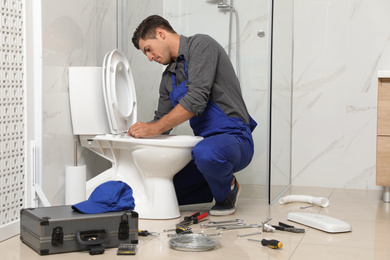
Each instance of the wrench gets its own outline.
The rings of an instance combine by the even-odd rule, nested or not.
[[[216,228],[220,227],[233,226],[242,226],[246,224],[242,223],[237,223],[235,224],[224,224],[214,225],[210,225],[200,224],[200,227],[203,228],[209,228],[218,227]]]
[[[272,220],[272,218],[268,218],[263,222],[262,223],[262,224],[266,224],[267,223],[271,220]]]
[[[227,231],[228,230],[242,229],[247,228],[256,228],[261,227],[260,225],[256,224],[249,224],[251,225],[246,225],[234,227],[218,227],[217,230]]]
[[[254,235],[261,234],[261,232],[254,232],[256,233],[252,233],[246,234],[238,235],[236,236],[240,238],[241,237],[251,236]]]
[[[221,224],[228,223],[237,222],[241,223],[244,221],[241,219],[236,219],[234,220],[218,221],[212,221],[208,223],[211,224]]]

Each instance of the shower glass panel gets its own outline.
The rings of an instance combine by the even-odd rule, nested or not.
[[[271,116],[270,126],[271,130],[270,138],[271,142],[270,149],[270,173],[269,202],[272,203],[282,195],[291,185],[291,148],[292,108],[292,69],[293,47],[293,1],[289,0],[273,0],[273,12],[272,67]]]
[[[180,34],[188,36],[200,33],[209,35],[219,42],[230,56],[233,65],[240,80],[242,92],[250,114],[258,124],[253,133],[255,145],[255,153],[251,164],[241,172],[236,173],[237,179],[243,187],[241,197],[245,197],[248,191],[255,189],[257,194],[266,200],[267,196],[268,174],[268,147],[269,95],[269,39],[270,33],[269,0],[233,1],[206,0],[202,1],[164,0],[163,16],[169,20],[175,30]],[[265,37],[258,37],[258,31],[264,31]]]

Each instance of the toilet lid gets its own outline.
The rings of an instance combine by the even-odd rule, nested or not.
[[[136,99],[134,83],[129,63],[124,53],[118,50],[114,50],[106,54],[103,63],[103,91],[105,102],[107,115],[110,127],[111,134],[117,134],[126,132],[131,124],[135,123],[136,119]]]

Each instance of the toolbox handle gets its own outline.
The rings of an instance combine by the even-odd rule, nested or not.
[[[103,229],[101,230],[79,231],[76,232],[76,239],[78,243],[82,245],[87,246],[90,250],[89,254],[92,255],[103,254],[105,250],[103,246],[101,244],[107,243],[108,242],[110,238],[109,233],[107,229]],[[106,236],[102,237],[103,233]]]
[[[103,244],[108,242],[110,238],[109,233],[107,229],[102,229],[100,230],[78,231],[76,233],[76,238],[78,243],[82,245],[86,245],[86,246]],[[104,232],[105,236],[101,238],[101,236]]]

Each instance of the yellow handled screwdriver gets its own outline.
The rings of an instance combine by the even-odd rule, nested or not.
[[[283,243],[277,240],[271,239],[273,240],[269,240],[263,239],[262,238],[261,243],[263,246],[267,246],[273,249],[277,249],[282,248],[283,244]]]
[[[279,249],[283,247],[283,243],[277,240],[271,239],[273,240],[262,239],[261,241],[259,240],[252,239],[248,239],[249,241],[260,242],[263,246],[267,246],[273,249]]]

